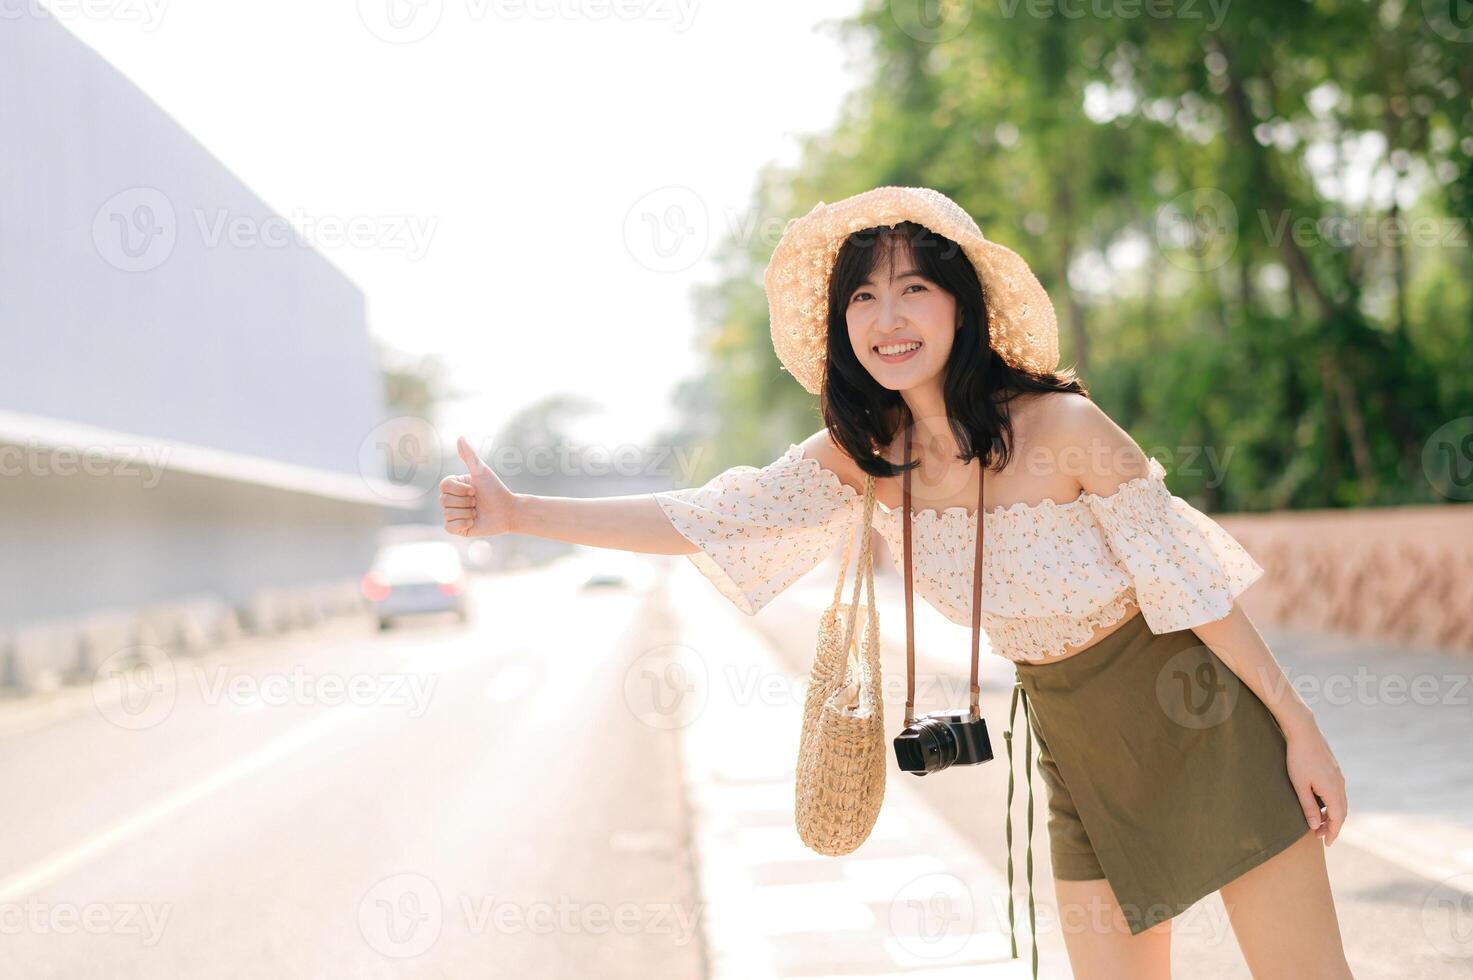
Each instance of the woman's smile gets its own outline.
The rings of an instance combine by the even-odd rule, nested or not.
[[[914,357],[922,347],[922,342],[918,340],[893,342],[877,345],[873,348],[882,361],[886,363],[899,363]]]

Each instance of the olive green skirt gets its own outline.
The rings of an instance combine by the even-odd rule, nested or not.
[[[1056,662],[1018,663],[1013,708],[1021,695],[1029,734],[1038,739],[1038,764],[1048,792],[1048,832],[1054,877],[1068,881],[1107,878],[1133,935],[1173,916],[1311,832],[1286,769],[1286,738],[1267,706],[1189,629],[1154,635],[1142,614],[1132,613],[1132,619],[1083,652]],[[1009,724],[1009,842],[1011,846],[1012,734]]]

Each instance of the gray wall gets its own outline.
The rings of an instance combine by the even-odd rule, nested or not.
[[[23,4],[4,19],[0,37],[0,372],[0,406],[342,472],[357,472],[357,448],[380,412],[381,389],[365,325],[364,299],[359,290],[321,255],[303,246],[209,244],[196,216],[244,218],[258,226],[274,215],[246,186],[135,86],[50,17],[33,18]],[[166,197],[174,216],[154,210],[155,227],[173,228],[174,244],[129,232],[143,271],[124,271],[120,220],[141,219],[137,206],[160,200]]]
[[[363,294],[324,257],[303,244],[211,243],[200,223],[227,217],[258,229],[276,216],[244,184],[143,93],[53,19],[21,4],[0,22],[0,413],[10,413],[10,445],[23,445],[27,418],[39,432],[66,431],[55,422],[84,423],[110,432],[234,453],[218,471],[167,470],[155,487],[134,476],[57,475],[46,465],[0,475],[0,650],[22,626],[80,621],[93,611],[165,604],[173,598],[210,595],[237,607],[264,593],[323,583],[353,584],[369,563],[386,502],[363,485],[359,447],[383,415],[381,382],[368,335]],[[269,468],[280,461],[339,478],[326,493],[298,492]]]
[[[343,505],[329,499],[166,471],[157,486],[145,487],[141,480],[80,474],[60,479],[24,476],[0,482],[0,527],[5,554],[0,563],[0,625],[64,619],[80,611],[146,605],[168,596],[215,595],[236,608],[246,605],[260,588],[308,585],[358,576],[370,565],[381,514],[372,507]]]

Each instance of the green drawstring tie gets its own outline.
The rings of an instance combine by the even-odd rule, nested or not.
[[[1016,938],[1013,887],[1012,818],[1012,801],[1014,793],[1014,780],[1012,739],[1017,707],[1021,696],[1027,728],[1025,740],[1025,768],[1028,783],[1026,869],[1028,880],[1028,899],[1030,935],[1032,950],[1032,977],[1038,979],[1038,953],[1036,941],[1036,924],[1033,888],[1033,863],[1031,849],[1033,825],[1033,795],[1031,773],[1033,751],[1028,699],[1020,679],[1013,687],[1008,729],[1004,733],[1009,763],[1006,840],[1007,844],[1008,912],[1012,958],[1018,958]]]

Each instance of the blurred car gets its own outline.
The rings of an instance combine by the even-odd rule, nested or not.
[[[468,622],[470,614],[467,574],[458,549],[452,543],[441,541],[405,541],[383,545],[378,553],[371,569],[362,580],[362,593],[374,606],[380,629],[388,629],[395,618],[410,615],[441,613],[453,613],[463,622]]]

